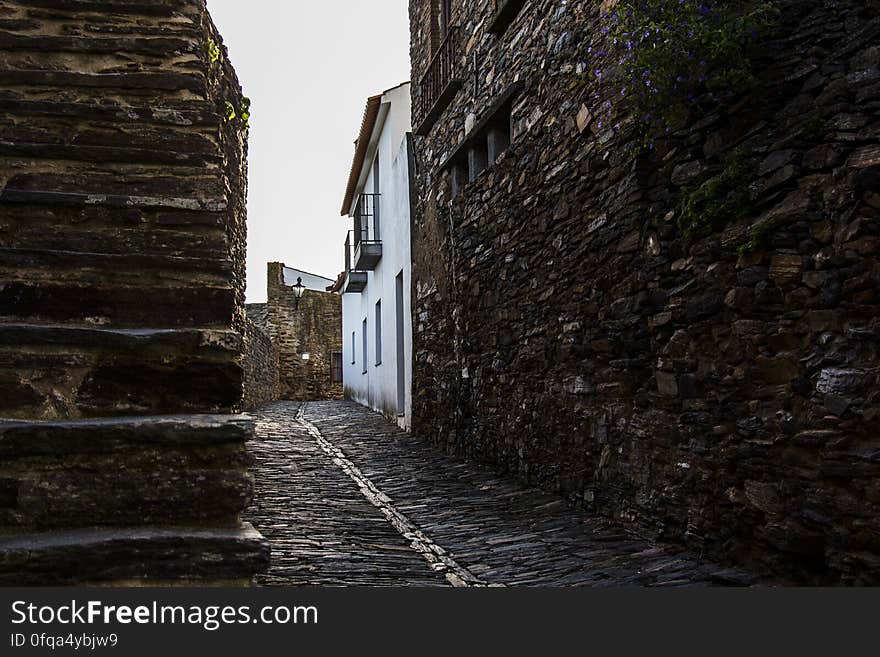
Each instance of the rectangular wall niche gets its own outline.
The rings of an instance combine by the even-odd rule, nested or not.
[[[456,197],[467,183],[472,182],[485,170],[494,166],[499,156],[507,150],[511,143],[511,111],[513,102],[522,89],[521,82],[510,86],[496,99],[452,153],[441,163],[441,169],[448,169],[450,173],[452,197]]]
[[[526,0],[492,0],[493,13],[488,24],[487,31],[500,37],[514,21],[525,4]]]

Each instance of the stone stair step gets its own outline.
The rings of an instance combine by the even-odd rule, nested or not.
[[[180,101],[176,103],[163,103],[162,107],[138,106],[116,103],[98,104],[83,102],[45,101],[3,97],[0,101],[0,112],[22,117],[50,117],[75,118],[84,121],[129,124],[140,126],[160,125],[165,126],[170,125],[186,127],[215,127],[220,120],[215,106],[205,101]]]
[[[225,251],[227,242],[225,233],[215,224],[222,221],[222,217],[208,217],[200,217],[206,226],[195,225],[194,229],[187,230],[185,226],[166,226],[160,223],[164,218],[157,217],[150,223],[138,210],[109,212],[104,217],[94,216],[94,220],[72,219],[69,224],[53,225],[33,208],[6,206],[4,215],[0,217],[0,246],[10,246],[13,241],[8,235],[15,229],[15,243],[19,248],[81,251],[96,250],[106,253],[127,253],[136,252],[146,255],[166,257],[183,256],[210,258]],[[182,217],[183,222],[190,217]],[[69,214],[82,214],[75,211]],[[7,236],[2,237],[5,229]]]
[[[254,420],[246,415],[193,414],[195,415],[136,416],[109,418],[95,418],[58,421],[0,420],[0,456],[4,461],[37,456],[83,454],[105,454],[142,446],[204,447],[232,443],[244,443],[252,437]]]
[[[161,416],[45,422],[0,420],[0,528],[34,531],[52,528],[115,526],[211,524],[223,526],[236,521],[252,497],[253,481],[246,471],[251,461],[245,445],[254,430],[251,419],[241,416],[198,415],[194,416]]]
[[[249,523],[228,529],[176,528],[123,528],[89,529],[0,536],[0,586],[43,585],[65,585],[77,583],[123,583],[128,582],[159,583],[190,582],[197,585],[200,580],[239,582],[249,581],[254,573],[265,569],[269,561],[269,545]]]
[[[186,211],[221,212],[227,209],[227,202],[219,198],[196,198],[184,196],[171,197],[166,195],[152,196],[106,193],[85,193],[73,191],[53,191],[7,187],[0,191],[0,203],[19,203],[41,205],[54,205],[129,208],[166,209]]]
[[[123,282],[119,279],[144,280],[144,272],[161,271],[166,281],[173,272],[183,276],[185,281],[192,279],[193,274],[212,275],[222,281],[232,268],[232,262],[222,254],[216,254],[214,258],[183,257],[159,254],[78,252],[76,251],[8,247],[0,249],[0,278],[11,280],[17,279],[16,272],[26,269],[50,270],[49,279],[56,279],[66,270],[73,272],[82,271],[84,278],[94,277],[93,270],[105,270],[104,280],[112,279],[116,282]],[[29,271],[23,278],[30,280],[35,277],[33,271]],[[72,273],[66,280],[77,280]]]
[[[17,4],[37,8],[55,10],[59,12],[70,12],[77,16],[80,12],[93,12],[104,15],[111,14],[120,14],[124,15],[169,17],[180,11],[186,6],[179,0],[164,0],[160,2],[137,0],[19,0]]]
[[[73,88],[97,89],[103,92],[112,89],[117,89],[140,93],[149,92],[188,91],[200,96],[204,96],[207,86],[205,78],[199,73],[140,72],[126,73],[85,73],[69,71],[33,70],[0,70],[0,86],[9,87],[39,87],[56,88],[68,90]]]
[[[31,143],[18,140],[14,142],[0,140],[0,157],[27,157],[36,160],[43,159],[89,163],[125,163],[193,167],[220,166],[223,159],[218,155],[201,155],[162,149],[132,148],[121,148],[109,146],[91,146],[71,144]]]
[[[182,209],[220,209],[212,200],[225,198],[224,179],[211,170],[203,167],[190,167],[170,173],[158,168],[147,171],[143,165],[116,165],[111,170],[109,166],[101,167],[102,171],[94,171],[84,165],[77,168],[71,166],[59,172],[25,171],[17,174],[12,165],[6,189],[21,192],[42,192],[85,195],[87,203],[97,203],[108,197],[129,197],[144,204],[155,198],[154,204],[165,198],[182,199],[187,203]],[[4,191],[3,200],[9,200]]]
[[[67,411],[87,416],[182,412],[201,413],[231,410],[240,401],[243,373],[239,359],[242,347],[242,335],[229,329],[123,329],[37,325],[13,323],[0,325],[0,417],[50,418],[60,402]]]
[[[228,325],[235,310],[235,291],[231,284],[219,286],[168,282],[168,287],[129,286],[58,280],[51,282],[39,282],[23,281],[6,283],[0,290],[0,320],[44,323],[67,322],[78,324],[100,324],[117,328],[134,328],[146,326],[174,327],[217,326]]]
[[[240,352],[242,340],[240,334],[229,329],[183,328],[178,329],[158,328],[119,329],[92,327],[76,327],[68,325],[44,325],[9,323],[0,325],[0,350],[5,346],[18,348],[31,346],[94,347],[105,353],[111,351],[144,353],[152,349],[177,348],[192,356],[202,351],[206,353],[215,352],[219,355],[234,356]]]
[[[10,50],[107,54],[118,53],[132,55],[147,55],[164,58],[183,53],[201,54],[198,45],[189,39],[169,37],[103,37],[33,34],[17,34],[0,30],[0,50]]]

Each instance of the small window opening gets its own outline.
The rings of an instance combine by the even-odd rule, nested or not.
[[[375,365],[378,366],[382,364],[382,311],[381,300],[376,302],[375,311],[375,350],[376,354]]]

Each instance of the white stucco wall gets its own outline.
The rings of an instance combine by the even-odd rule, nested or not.
[[[329,286],[333,285],[335,281],[327,278],[292,268],[288,267],[283,267],[283,274],[284,284],[288,286],[293,286],[297,284],[297,279],[302,277],[302,283],[307,289],[324,292]]]
[[[379,132],[376,155],[379,159],[380,225],[383,254],[374,271],[368,272],[368,281],[363,293],[343,294],[343,325],[344,383],[347,397],[391,417],[398,417],[398,423],[405,428],[411,428],[412,343],[410,209],[407,133],[411,130],[409,84],[385,93],[382,101],[390,104],[383,124],[375,126]],[[398,410],[396,286],[396,276],[403,271],[403,306],[404,356],[403,360],[405,400],[404,408]],[[376,365],[376,303],[381,300],[382,310],[382,363]],[[368,158],[364,165],[370,172],[359,192],[373,190],[373,158]],[[362,325],[364,318],[367,322],[366,374],[363,372]],[[352,352],[352,332],[355,338]]]

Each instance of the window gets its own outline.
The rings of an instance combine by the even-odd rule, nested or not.
[[[375,346],[376,360],[375,364],[378,366],[382,364],[382,321],[381,300],[376,302],[375,311],[375,338],[376,342]]]
[[[381,240],[380,233],[380,205],[379,201],[380,191],[380,166],[379,161],[380,153],[377,152],[373,167],[373,191],[374,195],[373,202],[373,222],[374,226],[373,231],[373,239],[377,241]]]
[[[427,31],[430,44],[430,58],[424,63],[425,68],[421,70],[413,96],[413,123],[416,135],[428,135],[433,126],[464,84],[465,69],[463,35],[461,29],[456,25],[457,15],[451,0],[430,0],[430,24]]]
[[[494,166],[499,157],[510,147],[512,135],[511,124],[514,99],[523,87],[519,82],[506,89],[483,114],[483,118],[477,121],[465,138],[440,167],[450,171],[451,193],[454,198],[460,193],[465,184],[472,182],[485,170]]]
[[[331,384],[341,384],[343,381],[343,356],[342,352],[331,352]]]
[[[362,368],[362,373],[365,374],[368,372],[367,361],[367,320],[365,317],[362,324],[362,343],[363,355],[362,359],[363,363]]]
[[[405,310],[404,289],[404,272],[402,269],[398,274],[395,281],[396,293],[396,356],[397,378],[397,407],[399,415],[405,415],[405,346],[404,341],[405,325],[404,308]]]
[[[380,192],[380,171],[379,156],[379,152],[377,152],[373,165],[372,171],[373,181],[373,193],[379,196]]]
[[[356,334],[353,330],[351,340],[351,364],[354,365],[356,364]]]
[[[441,36],[445,37],[452,22],[452,0],[440,0],[440,24]]]
[[[430,0],[431,4],[431,10],[430,14],[431,26],[430,32],[431,40],[431,53],[436,52],[446,37],[452,25],[452,0]]]
[[[469,143],[467,156],[468,168],[468,181],[473,182],[484,170],[493,166],[500,155],[509,148],[511,140],[511,124],[510,105],[506,105],[493,113],[485,123],[481,130],[475,132]]]

